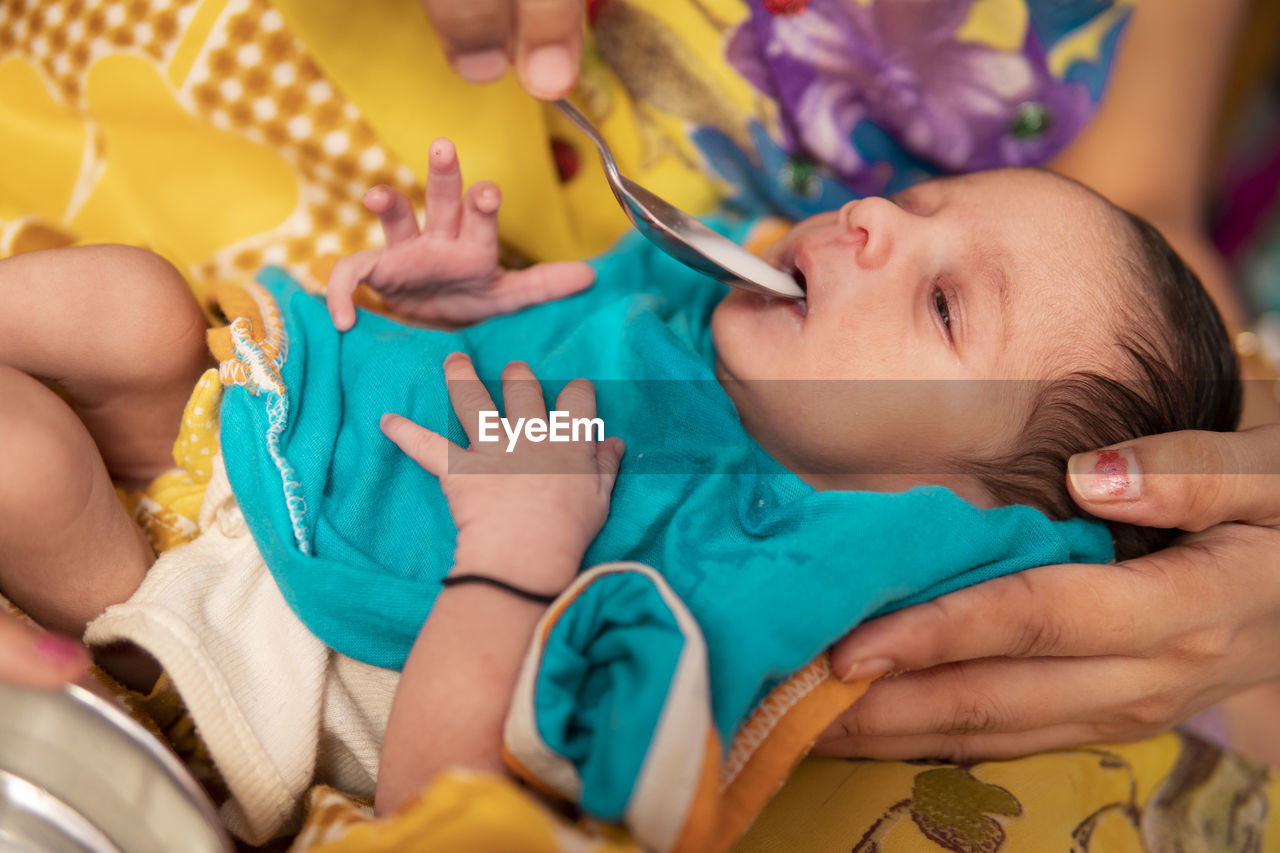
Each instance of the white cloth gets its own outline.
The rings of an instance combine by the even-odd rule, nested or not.
[[[131,599],[109,608],[89,625],[84,638],[91,646],[130,640],[157,658],[179,692],[231,793],[221,813],[231,832],[256,845],[299,826],[303,796],[312,783],[324,782],[350,794],[373,796],[381,742],[399,674],[353,660],[330,649],[307,630],[286,603],[256,547],[233,496],[219,456],[199,516],[200,535],[193,541],[161,555]]]

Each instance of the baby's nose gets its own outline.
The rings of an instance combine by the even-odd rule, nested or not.
[[[897,221],[902,213],[901,209],[886,199],[877,196],[846,203],[839,211],[838,220],[850,236],[853,246],[855,260],[859,267],[870,270],[884,266],[891,257]]]

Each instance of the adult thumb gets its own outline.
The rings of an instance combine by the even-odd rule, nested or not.
[[[1085,510],[1102,518],[1142,525],[1198,531],[1228,520],[1264,525],[1280,525],[1280,424],[1270,424],[1235,433],[1184,431],[1140,438],[1112,447],[1077,454],[1068,461],[1068,484],[1074,501]]]

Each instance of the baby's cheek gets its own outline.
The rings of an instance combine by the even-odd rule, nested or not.
[[[769,303],[747,292],[735,290],[723,299],[713,313],[711,324],[712,340],[718,356],[733,377],[739,379],[790,378],[793,372],[782,368],[785,364],[805,361],[801,354],[804,344],[801,334],[800,315],[781,301]]]
[[[713,344],[718,361],[730,366],[738,361],[738,342],[743,336],[740,330],[742,325],[742,313],[734,303],[734,293],[731,293],[717,305],[713,312],[710,325]]]

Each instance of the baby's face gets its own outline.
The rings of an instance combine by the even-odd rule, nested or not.
[[[893,489],[924,482],[944,482],[940,460],[990,455],[1011,443],[1024,423],[1033,383],[1099,364],[1116,335],[1108,304],[1118,285],[1115,259],[1122,246],[1118,214],[1094,194],[1056,176],[1028,170],[1003,170],[923,183],[890,199],[868,198],[801,222],[771,248],[766,258],[782,268],[796,270],[808,287],[805,307],[735,289],[716,309],[712,322],[718,373],[749,430],[777,459],[818,486]]]

